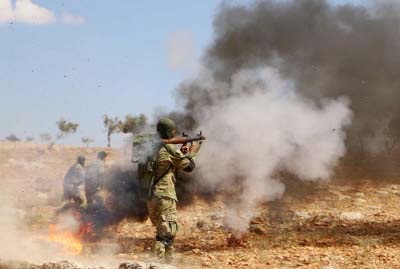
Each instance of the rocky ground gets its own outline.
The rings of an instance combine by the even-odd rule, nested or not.
[[[223,228],[223,205],[221,201],[211,203],[201,200],[179,211],[179,231],[176,241],[176,254],[173,263],[177,268],[313,268],[322,269],[345,268],[400,268],[400,173],[397,169],[395,160],[389,159],[390,169],[376,170],[372,169],[374,161],[367,165],[354,164],[340,167],[332,181],[320,183],[303,183],[295,179],[287,180],[287,192],[281,200],[260,206],[259,216],[252,220],[248,233],[233,236]],[[48,226],[54,209],[60,204],[61,182],[66,169],[73,162],[77,155],[82,153],[92,159],[98,149],[91,149],[56,146],[51,152],[44,146],[26,143],[12,143],[0,142],[0,184],[2,199],[13,199],[17,208],[24,212],[23,222],[33,231]],[[145,261],[149,259],[149,251],[154,231],[149,221],[142,223],[125,220],[117,225],[107,229],[102,240],[86,244],[83,256],[91,257],[97,249],[108,244],[116,245],[114,258],[122,261],[133,260]],[[113,150],[111,159],[115,159],[121,154]]]

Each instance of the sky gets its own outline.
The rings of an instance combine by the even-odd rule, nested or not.
[[[103,114],[122,118],[127,114],[136,115],[143,112],[150,117],[156,109],[170,110],[176,107],[174,91],[181,81],[195,74],[201,55],[213,38],[212,23],[221,1],[213,0],[192,1],[178,0],[159,1],[151,0],[121,0],[115,1],[95,0],[0,0],[0,140],[12,133],[23,139],[31,135],[39,141],[39,134],[50,133],[54,138],[57,132],[56,122],[61,118],[80,124],[77,133],[64,138],[61,143],[80,145],[82,137],[89,137],[95,140],[95,145],[106,145],[106,134],[102,121]],[[252,0],[237,0],[238,3],[249,4]],[[337,5],[346,0],[334,0]],[[121,138],[115,137],[116,144],[120,143]]]

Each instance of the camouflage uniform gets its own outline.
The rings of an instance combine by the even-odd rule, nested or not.
[[[175,145],[163,145],[155,157],[153,180],[154,180],[154,185],[152,189],[152,194],[151,198],[148,202],[148,207],[151,221],[156,229],[156,240],[154,248],[156,255],[161,258],[165,256],[165,254],[170,255],[171,254],[173,241],[177,231],[178,227],[176,220],[176,208],[177,198],[175,189],[176,175],[176,170],[187,170],[194,166],[194,162],[189,158],[184,156],[181,151],[177,149]]]
[[[85,172],[83,166],[77,162],[71,166],[64,178],[63,187],[64,191],[63,196],[63,201],[68,203],[71,199],[76,203],[84,207],[88,206],[86,198],[84,191],[84,186]]]
[[[87,170],[85,180],[85,189],[86,197],[88,204],[88,205],[92,205],[95,201],[97,195],[104,183],[104,179],[105,165],[104,161],[98,159],[90,165]]]

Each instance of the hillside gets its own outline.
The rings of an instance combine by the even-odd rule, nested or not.
[[[329,182],[315,183],[303,183],[294,179],[288,179],[286,193],[281,200],[265,204],[259,208],[259,216],[252,220],[248,233],[233,236],[223,227],[224,213],[224,206],[221,198],[211,203],[199,199],[192,205],[181,209],[178,214],[179,230],[176,240],[176,256],[173,264],[179,268],[315,268],[319,269],[348,268],[397,268],[400,263],[400,211],[398,207],[400,203],[400,175],[394,159],[386,160],[392,169],[387,168],[385,176],[381,175],[369,165],[370,171],[355,165],[340,166],[337,170],[337,176]],[[54,211],[61,205],[62,180],[65,172],[79,154],[84,154],[90,162],[101,148],[85,148],[56,145],[53,150],[48,150],[46,145],[20,142],[0,142],[0,199],[2,203],[0,209],[2,225],[1,232],[12,237],[14,232],[22,242],[45,232],[54,220]],[[0,260],[21,259],[46,262],[61,259],[66,259],[96,266],[115,266],[119,261],[134,260],[146,261],[150,259],[149,250],[153,236],[153,229],[149,221],[142,223],[131,220],[124,220],[118,224],[108,227],[97,241],[83,242],[83,252],[76,256],[58,249],[47,255],[37,255],[41,250],[27,249],[34,252],[22,255],[12,252],[13,247],[0,242]],[[18,213],[16,228],[24,230],[24,238],[18,233],[9,230],[7,208]],[[109,165],[123,158],[123,153],[113,149],[110,153]]]

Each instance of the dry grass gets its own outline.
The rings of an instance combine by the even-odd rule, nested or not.
[[[398,206],[400,202],[400,167],[396,170],[393,159],[386,165],[388,173],[383,173],[379,168],[362,170],[353,165],[342,166],[338,168],[338,177],[331,182],[321,183],[303,183],[289,175],[285,181],[288,190],[282,200],[260,206],[260,214],[257,222],[258,228],[245,235],[242,243],[232,247],[228,245],[229,234],[222,227],[222,219],[214,216],[219,216],[223,207],[221,201],[209,204],[200,201],[179,211],[178,216],[180,227],[175,246],[177,251],[176,262],[180,268],[291,268],[340,268],[400,268],[400,212]],[[25,192],[14,201],[21,208],[29,212],[24,219],[32,228],[45,227],[51,220],[53,211],[59,203],[62,178],[69,165],[73,162],[77,155],[83,153],[92,159],[98,149],[90,149],[70,147],[57,147],[51,151],[42,146],[27,143],[15,145],[0,143],[0,162],[1,188],[6,189],[5,193],[15,198],[16,191]],[[118,256],[128,259],[147,259],[154,231],[149,222],[141,223],[125,221],[109,229],[102,240],[86,247],[96,248],[115,239],[121,246]],[[358,212],[365,217],[354,221],[344,220],[340,217],[342,212]],[[295,213],[300,211],[309,214],[311,218],[304,218]],[[196,225],[201,220],[203,225]]]

